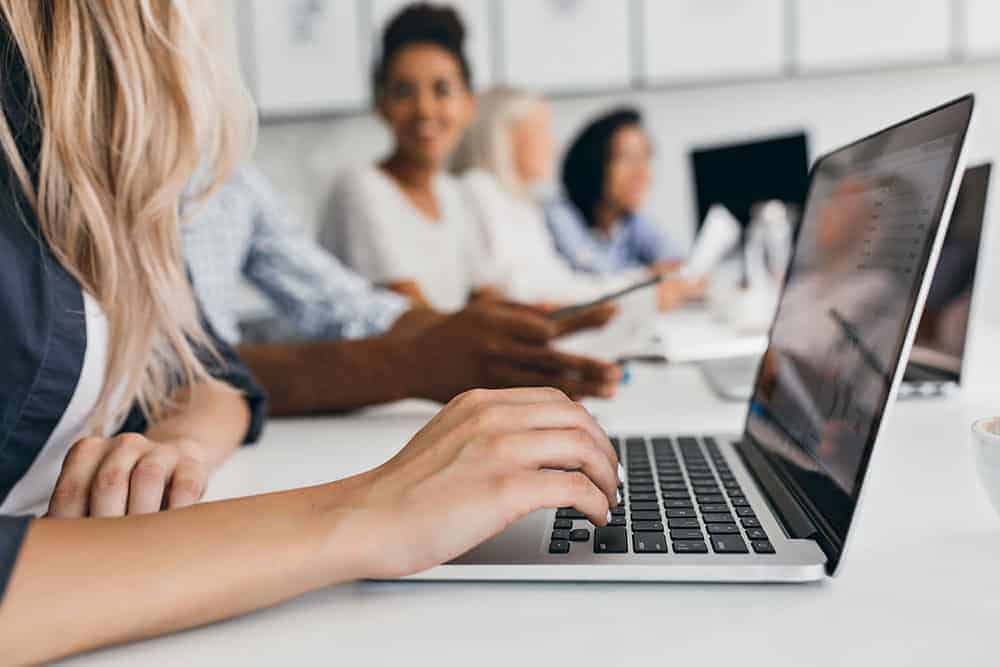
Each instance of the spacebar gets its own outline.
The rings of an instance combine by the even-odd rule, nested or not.
[[[594,549],[595,553],[627,553],[627,535],[625,527],[615,527],[608,526],[595,528]]]

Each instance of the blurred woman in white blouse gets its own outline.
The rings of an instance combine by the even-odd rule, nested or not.
[[[549,106],[542,98],[507,86],[499,86],[480,96],[478,117],[468,130],[453,158],[452,169],[460,176],[468,207],[480,226],[487,248],[485,273],[495,289],[511,300],[536,303],[569,304],[589,300],[623,287],[648,275],[647,268],[610,275],[591,274],[574,270],[558,252],[544,218],[544,212],[533,196],[533,189],[549,178],[554,160],[554,144]],[[667,281],[660,290],[659,307],[665,310],[683,300],[675,281]]]

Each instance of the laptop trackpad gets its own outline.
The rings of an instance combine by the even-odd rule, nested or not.
[[[551,518],[554,513],[550,510],[541,510],[530,514],[512,525],[498,535],[451,562],[453,564],[498,564],[537,563],[542,555],[542,550],[548,543],[545,529],[551,528]],[[581,526],[586,525],[592,527],[587,521],[576,521],[575,524]]]

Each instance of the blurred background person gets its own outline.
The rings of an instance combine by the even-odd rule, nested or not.
[[[599,275],[574,270],[566,259],[559,254],[546,224],[543,210],[532,190],[550,177],[555,151],[550,108],[543,98],[506,86],[497,86],[480,97],[478,116],[465,135],[452,161],[452,170],[460,176],[469,207],[480,227],[486,250],[484,257],[493,286],[509,300],[535,303],[568,304],[594,299],[640,278],[645,269]]]
[[[653,271],[668,272],[679,268],[683,259],[683,251],[640,212],[651,182],[652,147],[638,110],[624,107],[606,113],[587,124],[571,144],[563,160],[561,178],[565,197],[546,206],[546,219],[559,251],[577,271],[606,275],[644,267]],[[661,308],[670,308],[700,294],[704,286],[677,279],[667,281],[661,288]]]
[[[332,215],[320,233],[320,242],[369,280],[443,312],[459,310],[473,293],[486,285],[487,276],[483,275],[483,242],[463,200],[458,182],[446,170],[448,159],[475,114],[476,100],[471,90],[472,74],[464,49],[465,29],[454,9],[426,4],[413,4],[403,9],[390,21],[383,34],[381,54],[374,71],[374,96],[379,116],[391,132],[394,144],[388,157],[376,163],[345,174],[335,183],[332,195]]]
[[[613,311],[597,307],[574,319],[553,323],[531,309],[482,298],[454,313],[443,314],[389,290],[379,288],[338,261],[303,230],[266,177],[246,163],[209,199],[198,207],[182,233],[184,251],[198,295],[210,321],[229,344],[238,345],[239,354],[272,396],[271,413],[280,416],[348,410],[414,396],[444,402],[467,389],[528,385],[557,387],[574,396],[612,396],[620,378],[620,369],[610,364],[556,351],[548,344],[556,337],[589,326],[601,326]],[[272,312],[249,327],[241,326],[237,305],[244,279],[261,292]]]

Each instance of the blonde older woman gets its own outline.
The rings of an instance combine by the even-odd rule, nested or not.
[[[604,277],[575,272],[558,253],[545,223],[543,211],[532,196],[532,188],[547,179],[551,171],[554,155],[550,110],[546,102],[539,97],[505,86],[498,86],[481,96],[479,117],[468,130],[453,160],[453,170],[461,175],[464,195],[486,242],[488,267],[485,271],[494,287],[511,300],[530,302],[572,303],[588,300],[625,285],[638,274]]]
[[[576,271],[558,251],[545,221],[543,210],[533,197],[533,189],[548,179],[555,158],[549,106],[542,98],[507,86],[498,86],[481,96],[479,115],[467,132],[453,159],[452,170],[460,174],[467,203],[481,229],[486,245],[488,266],[484,271],[493,286],[508,298],[517,301],[565,304],[590,300],[641,279],[650,273],[645,268],[604,275]],[[663,310],[677,302],[681,291],[675,281],[667,281],[660,290],[659,305]]]

